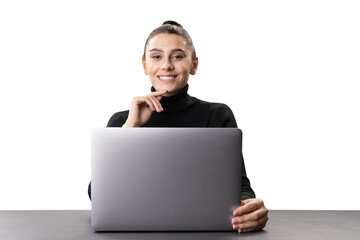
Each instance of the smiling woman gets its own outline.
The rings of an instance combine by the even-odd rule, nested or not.
[[[188,83],[189,75],[196,74],[198,63],[193,43],[189,35],[181,25],[173,21],[165,21],[163,25],[155,29],[149,36],[145,44],[144,53],[142,58],[142,62],[145,74],[149,76],[152,85],[151,89],[151,93],[145,96],[137,96],[132,99],[129,111],[116,112],[109,120],[107,127],[219,127],[225,127],[236,128],[237,126],[235,118],[231,110],[227,105],[220,103],[214,103],[203,101],[191,96],[187,92],[189,87]],[[241,232],[253,231],[264,228],[268,219],[268,211],[262,200],[256,198],[246,174],[245,166],[243,163],[243,169],[238,171],[242,174],[241,202],[238,207],[234,212],[234,218],[228,223],[233,225],[233,228]],[[89,196],[91,199],[91,183],[89,186]]]
[[[168,90],[163,96],[170,96],[178,93],[182,89],[184,88],[187,83],[190,74],[195,75],[198,63],[198,58],[192,59],[191,50],[186,45],[186,40],[174,34],[168,34],[162,33],[153,37],[148,43],[146,50],[146,60],[143,58],[143,66],[146,75],[149,75],[151,82],[155,89],[160,90]]]
[[[186,30],[179,24],[173,21],[166,21],[162,26],[154,30],[149,36],[145,44],[143,57],[142,59],[144,70],[146,75],[149,75],[151,82],[156,90],[168,90],[163,96],[170,96],[176,94],[187,85],[189,74],[195,75],[198,64],[198,60],[192,40]]]

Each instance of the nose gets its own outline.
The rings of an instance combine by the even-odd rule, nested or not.
[[[169,71],[173,69],[173,66],[170,60],[169,59],[165,59],[161,67],[162,71],[163,70]]]

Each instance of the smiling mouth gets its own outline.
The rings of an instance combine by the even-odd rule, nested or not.
[[[168,76],[162,75],[164,76],[158,76],[159,79],[164,81],[168,81],[172,80],[178,76],[176,75],[166,75]]]

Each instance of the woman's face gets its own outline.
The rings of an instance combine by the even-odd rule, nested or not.
[[[198,58],[194,62],[192,59],[192,54],[190,49],[186,46],[186,42],[183,37],[173,34],[158,34],[151,39],[148,43],[145,54],[146,57],[143,63],[145,74],[149,76],[152,84],[157,91],[166,89],[168,92],[163,96],[171,96],[181,91],[181,89],[188,83],[189,74],[195,75],[198,63]]]

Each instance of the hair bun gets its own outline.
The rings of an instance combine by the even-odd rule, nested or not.
[[[170,20],[166,21],[161,25],[169,24],[170,25],[174,25],[182,28],[182,25],[174,21]]]

